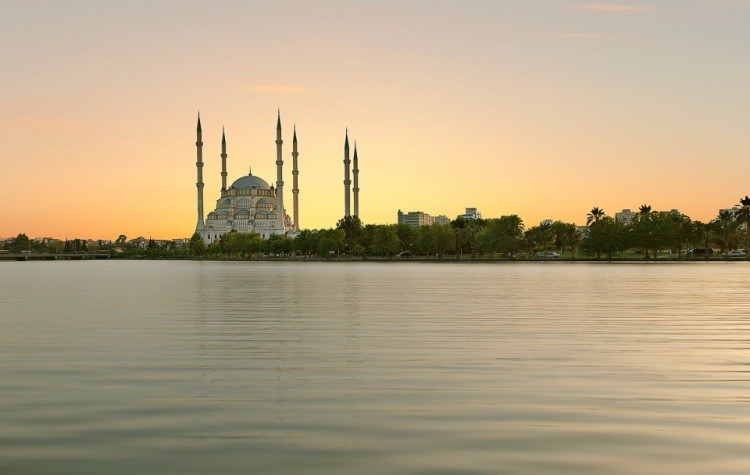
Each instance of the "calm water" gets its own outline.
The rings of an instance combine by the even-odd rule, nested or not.
[[[482,264],[478,265],[392,264],[131,262],[0,262],[0,474],[249,474],[333,474],[655,473],[664,474],[750,474],[750,266],[744,263],[644,264]]]

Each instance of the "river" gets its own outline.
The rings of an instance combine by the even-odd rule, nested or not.
[[[749,263],[485,263],[481,264],[120,261],[4,262],[0,271],[0,474],[493,474],[497,473],[606,474],[748,474],[750,470],[750,269]]]

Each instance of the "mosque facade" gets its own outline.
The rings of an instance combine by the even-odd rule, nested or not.
[[[204,216],[203,148],[201,120],[198,115],[196,148],[197,190],[198,218],[195,231],[208,244],[219,240],[221,236],[232,231],[244,233],[256,233],[266,240],[272,235],[283,235],[296,236],[299,232],[299,228],[298,144],[295,126],[292,143],[292,186],[293,208],[292,216],[287,215],[284,205],[284,195],[282,139],[282,127],[279,113],[277,120],[276,135],[276,162],[277,174],[275,186],[260,177],[252,175],[252,168],[248,174],[235,180],[231,185],[227,186],[227,146],[224,131],[222,131],[221,150],[221,190],[214,209]],[[351,216],[350,204],[351,184],[349,172],[350,165],[348,133],[347,129],[344,148],[345,180],[345,216]],[[353,157],[354,199],[354,215],[358,216],[359,209],[358,164],[357,150],[355,144]]]

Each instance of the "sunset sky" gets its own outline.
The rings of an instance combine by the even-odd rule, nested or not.
[[[393,223],[398,209],[454,216],[474,206],[487,218],[518,213],[529,227],[548,217],[584,224],[586,212],[596,205],[610,214],[647,203],[657,210],[676,208],[695,219],[708,220],[750,191],[750,0],[675,0],[608,3],[556,0],[201,1],[161,0],[116,2],[6,0],[0,22],[0,141],[4,150],[0,178],[0,237],[27,235],[115,239],[120,234],[159,238],[190,237],[196,224],[195,124],[198,109],[203,120],[206,212],[213,208],[220,189],[220,142],[222,125],[227,129],[229,182],[249,172],[275,182],[275,113],[280,107],[283,126],[287,212],[291,213],[291,133],[296,122],[300,149],[300,220],[303,228],[331,227],[343,214],[343,139],[346,126],[359,148],[362,221],[366,223]]]

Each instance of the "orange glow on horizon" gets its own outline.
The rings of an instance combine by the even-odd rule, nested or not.
[[[205,213],[213,209],[220,189],[220,142],[222,125],[227,129],[229,184],[251,168],[269,183],[275,182],[275,111],[280,107],[284,131],[284,176],[287,213],[291,214],[291,125],[297,124],[300,156],[300,215],[302,228],[331,228],[343,214],[343,139],[346,126],[359,151],[361,217],[365,223],[394,223],[397,209],[455,216],[474,206],[487,218],[517,213],[529,227],[549,218],[584,224],[586,213],[595,205],[610,214],[647,203],[657,210],[676,208],[694,219],[709,220],[750,192],[746,178],[749,144],[746,113],[750,98],[744,79],[750,72],[744,47],[750,36],[741,19],[750,14],[750,4],[706,2],[687,7],[675,0],[650,8],[613,3],[569,3],[546,1],[511,6],[482,1],[479,9],[444,1],[429,4],[353,4],[344,10],[301,2],[257,5],[243,2],[187,7],[157,3],[146,7],[104,4],[90,7],[16,5],[3,21],[6,39],[0,47],[7,67],[0,81],[0,127],[5,152],[0,177],[0,239],[24,232],[33,237],[114,239],[119,235],[165,238],[190,237],[196,222],[195,159],[195,114],[201,109],[204,146]]]

